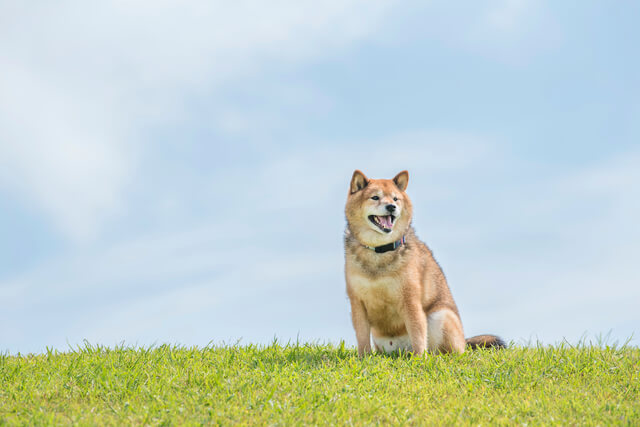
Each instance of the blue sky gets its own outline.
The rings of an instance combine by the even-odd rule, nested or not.
[[[344,0],[320,2],[61,2],[56,4],[0,1],[0,317],[0,352],[41,352],[47,346],[63,350],[87,340],[108,345],[170,343],[202,345],[212,342],[266,343],[274,338],[354,343],[343,279],[343,208],[351,172],[358,167],[372,177],[389,177],[406,168],[411,173],[408,192],[415,204],[414,225],[442,265],[460,309],[467,336],[491,331],[518,343],[539,340],[548,343],[610,333],[611,340],[624,341],[638,331],[640,291],[637,263],[640,247],[640,59],[637,52],[639,6],[633,3],[506,1],[470,2],[400,2]]]

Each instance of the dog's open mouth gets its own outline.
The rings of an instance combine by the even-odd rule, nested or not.
[[[370,215],[368,218],[369,220],[384,232],[387,233],[391,232],[395,218],[393,215],[381,216]]]

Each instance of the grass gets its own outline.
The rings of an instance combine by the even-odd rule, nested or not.
[[[303,424],[533,424],[640,425],[640,351],[637,347],[596,345],[533,347],[514,347],[500,351],[482,350],[461,355],[442,355],[423,358],[373,355],[359,360],[354,349],[328,345],[282,345],[275,343],[269,346],[228,346],[200,348],[187,348],[164,345],[156,348],[109,348],[89,345],[64,353],[53,351],[36,355],[0,355],[0,424],[98,424],[102,425],[143,424],[159,425],[208,424],[280,425]]]

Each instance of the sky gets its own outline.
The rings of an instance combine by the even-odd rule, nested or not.
[[[344,280],[344,204],[354,168],[373,178],[389,178],[407,168],[417,235],[428,244],[445,272],[461,313],[466,336],[492,332],[517,345],[587,340],[639,344],[640,302],[640,57],[637,53],[639,4],[632,2],[560,2],[525,0],[498,0],[479,2],[346,0],[310,1],[114,1],[0,2],[0,351],[16,353],[68,350],[87,341],[108,346],[170,344],[205,346],[210,343],[325,342],[355,344]]]

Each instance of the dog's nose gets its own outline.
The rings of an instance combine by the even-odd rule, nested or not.
[[[392,213],[396,210],[396,206],[392,204],[388,204],[387,206],[386,204],[386,208],[388,212]]]

